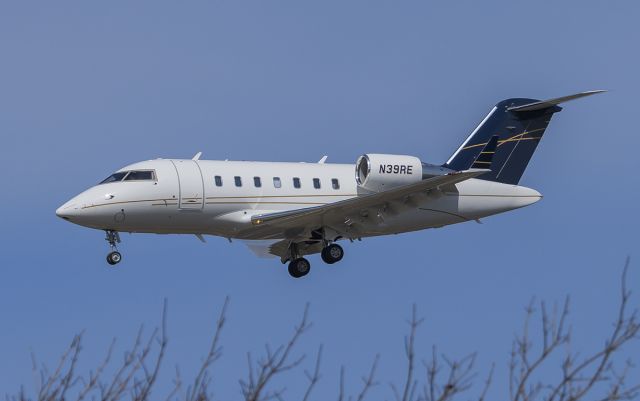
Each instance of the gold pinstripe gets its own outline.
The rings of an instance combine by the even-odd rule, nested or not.
[[[535,132],[544,131],[547,127],[529,131],[525,131],[519,134],[517,134],[509,138],[503,140],[499,140],[497,146],[503,145],[503,143],[516,141],[523,140],[530,140],[539,139],[542,137],[535,137],[523,138],[524,135],[530,134]],[[481,143],[468,146],[463,148],[462,150],[465,150],[481,146],[486,146],[488,142],[484,142],[486,143]]]
[[[277,205],[326,205],[332,202],[295,202],[285,201],[281,202],[273,201],[256,201],[252,202],[248,201],[224,201],[220,202],[204,202],[208,205],[241,205],[254,204]],[[150,206],[178,206],[177,199],[171,198],[169,199],[145,199],[95,204],[95,205],[84,206],[83,209],[88,209],[96,207],[127,204],[131,203],[154,202],[166,202],[164,203],[154,203]],[[513,195],[469,194],[453,194],[445,193],[446,196],[456,196],[460,197],[465,196],[481,196],[503,198],[538,198],[541,196],[533,195]],[[228,198],[234,199],[232,197],[221,197],[221,199]],[[344,197],[349,195],[340,195]],[[236,197],[236,199],[241,197]]]
[[[273,198],[289,198],[312,197],[350,197],[357,196],[357,194],[319,194],[311,195],[305,194],[307,195],[269,195],[257,196],[259,195],[253,196],[216,196],[206,197],[207,200],[214,199],[250,199]]]
[[[217,204],[294,204],[317,205],[324,205],[329,203],[313,202],[284,202],[268,201],[264,202],[260,201],[251,202],[247,201],[226,201],[222,202],[206,202],[206,204],[212,204],[210,205]]]

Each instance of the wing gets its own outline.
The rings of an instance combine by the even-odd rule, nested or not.
[[[296,239],[309,238],[310,231],[344,221],[354,214],[359,214],[369,208],[382,207],[390,202],[405,201],[413,195],[442,187],[449,186],[486,173],[491,170],[485,169],[469,169],[423,180],[419,182],[399,187],[378,193],[356,197],[324,205],[287,211],[255,215],[250,218],[253,225],[252,233],[257,236],[266,237]]]

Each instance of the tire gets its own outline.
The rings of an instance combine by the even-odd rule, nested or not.
[[[112,252],[107,255],[107,262],[112,266],[117,264],[121,261],[122,257],[120,253],[116,251]]]
[[[310,264],[308,260],[304,258],[298,258],[289,263],[288,267],[288,271],[291,276],[295,278],[299,278],[304,276],[308,274],[310,270]]]
[[[333,243],[324,248],[321,253],[321,257],[324,262],[328,264],[333,264],[339,262],[344,256],[344,250],[340,245]]]

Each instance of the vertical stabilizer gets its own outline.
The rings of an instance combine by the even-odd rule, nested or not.
[[[497,144],[490,164],[492,171],[477,178],[511,184],[517,184],[522,176],[553,115],[563,109],[558,104],[571,100],[600,93],[605,91],[590,91],[554,99],[544,100],[521,98],[506,99],[498,103],[443,166],[460,171],[471,167],[484,168],[488,168],[482,152],[497,136]]]

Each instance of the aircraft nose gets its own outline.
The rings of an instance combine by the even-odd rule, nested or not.
[[[76,204],[70,201],[64,204],[57,209],[55,213],[59,217],[68,221],[72,218],[77,216],[78,214],[79,209]]]

